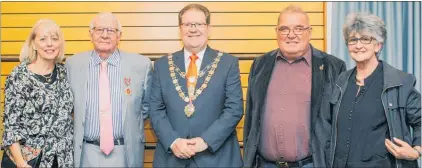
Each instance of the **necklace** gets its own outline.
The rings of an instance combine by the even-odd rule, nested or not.
[[[175,71],[177,71],[176,69],[180,70],[174,63],[172,54],[169,55],[168,58],[169,69],[171,78],[176,90],[178,93],[180,98],[187,103],[189,103],[185,106],[184,111],[185,113],[188,118],[192,116],[195,110],[195,107],[192,102],[193,101],[200,95],[207,86],[217,67],[220,60],[223,55],[223,53],[222,52],[218,52],[217,58],[215,58],[213,62],[210,67],[212,67],[207,71],[208,73],[203,84],[202,84],[200,88],[195,91],[195,88],[189,88],[191,89],[189,92],[188,96],[182,91],[181,87],[178,82]],[[178,74],[184,78],[185,74],[186,73],[180,74],[179,70]],[[207,73],[205,72],[205,70],[203,74]]]
[[[48,75],[42,75],[48,83],[51,83],[52,79],[51,80],[52,76],[52,75],[54,71],[54,70]]]
[[[211,67],[212,66],[208,65],[204,68],[204,70],[199,71],[198,78],[199,78],[203,77],[206,73]],[[177,72],[182,78],[186,78],[186,73],[181,71],[176,65],[174,68],[175,72]]]

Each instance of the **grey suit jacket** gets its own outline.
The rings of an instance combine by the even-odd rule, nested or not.
[[[124,82],[124,78],[131,78],[130,87],[132,93],[128,95],[123,91],[123,122],[125,146],[127,163],[129,167],[143,167],[145,141],[144,130],[144,121],[148,116],[150,108],[148,102],[150,91],[152,68],[150,59],[146,57],[137,54],[127,53],[120,50],[120,54],[121,82]],[[80,167],[84,130],[86,107],[87,79],[88,79],[88,67],[91,57],[92,51],[88,51],[73,56],[66,59],[66,65],[68,72],[69,81],[71,85],[71,89],[74,94],[74,167]],[[123,84],[121,89],[126,89],[126,85]]]
[[[239,144],[235,129],[243,114],[243,102],[239,71],[239,66],[237,58],[225,53],[221,58],[217,68],[209,83],[207,88],[202,92],[194,102],[195,108],[195,112],[189,119],[184,112],[184,108],[187,104],[179,96],[172,81],[170,74],[168,60],[168,56],[164,56],[155,61],[154,68],[151,96],[151,111],[150,115],[153,128],[158,138],[158,141],[154,156],[153,167],[183,167],[191,162],[195,162],[200,167],[241,167],[242,163]],[[194,138],[201,137],[210,146],[204,152],[198,153],[191,159],[179,159],[171,152],[170,145],[178,138]],[[217,57],[217,52],[209,47],[207,47],[200,70],[204,69],[208,65]],[[174,63],[185,73],[184,57],[183,49],[173,54]],[[186,79],[180,77],[180,75],[176,75],[183,90],[187,96]],[[196,89],[201,86],[207,74],[198,79]]]

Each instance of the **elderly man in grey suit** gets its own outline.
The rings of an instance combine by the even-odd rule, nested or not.
[[[112,13],[101,13],[94,18],[90,26],[90,30],[91,40],[94,46],[94,50],[77,54],[67,59],[66,64],[71,85],[72,90],[75,98],[74,114],[74,163],[75,167],[143,167],[145,137],[144,136],[144,120],[148,117],[149,109],[148,100],[150,91],[151,61],[146,57],[137,54],[127,53],[118,49],[117,46],[122,35],[122,29],[120,23]]]
[[[238,61],[236,57],[213,49],[207,46],[208,36],[210,29],[210,13],[206,7],[196,4],[191,4],[182,9],[179,14],[179,27],[184,45],[184,49],[170,55],[162,57],[155,62],[151,95],[151,111],[150,115],[153,128],[158,138],[158,141],[154,156],[153,167],[241,167],[242,163],[239,145],[235,129],[243,114],[243,103]]]

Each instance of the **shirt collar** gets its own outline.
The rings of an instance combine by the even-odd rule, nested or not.
[[[186,64],[190,59],[190,56],[193,54],[184,48],[184,59]],[[198,56],[198,60],[201,61],[202,61],[203,58],[205,53],[206,48],[204,48],[204,49],[200,51],[197,53],[196,52],[196,56]]]
[[[306,62],[308,66],[310,66],[312,62],[311,63],[312,59],[312,49],[309,44],[307,50],[304,54],[304,55],[298,58],[297,59],[297,60],[301,60],[302,59]],[[287,60],[288,59],[284,57],[281,52],[280,49],[279,49],[277,53],[276,59],[282,58],[281,59]]]
[[[118,49],[116,49],[109,58],[106,59],[108,60],[106,60],[109,65],[117,66],[120,60],[120,53]],[[96,51],[94,51],[91,58],[91,63],[95,66],[99,65],[102,61],[102,60],[99,55]]]

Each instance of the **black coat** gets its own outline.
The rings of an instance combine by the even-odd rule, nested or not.
[[[255,160],[257,153],[257,148],[260,138],[260,130],[267,90],[274,66],[278,49],[266,53],[262,56],[255,58],[250,71],[248,88],[246,100],[246,106],[244,128],[244,166],[249,167],[256,166]],[[319,114],[321,99],[323,94],[329,94],[334,86],[334,82],[338,75],[345,70],[345,65],[344,61],[326,53],[316,49],[311,46],[312,52],[312,77],[311,110],[311,133],[310,148],[313,158],[314,166],[319,167],[324,167],[324,161],[323,150],[318,148],[321,146],[317,136],[319,133],[315,131],[315,124],[316,118]]]
[[[414,76],[412,75],[396,69],[385,62],[381,61],[383,65],[383,79],[384,77],[383,91],[381,97],[382,102],[386,116],[389,129],[390,140],[393,141],[393,136],[406,142],[411,146],[421,146],[421,95],[414,87],[416,80]],[[351,76],[353,69],[341,74],[336,81],[336,85],[331,95],[327,95],[328,105],[324,104],[321,108],[321,114],[317,122],[320,127],[318,127],[319,132],[324,132],[324,138],[329,137],[326,142],[321,144],[325,154],[326,163],[328,167],[332,167],[334,160],[337,136],[336,131],[337,133],[337,117],[342,98],[347,87],[347,82]],[[395,168],[410,167],[417,167],[417,161],[411,161],[395,159]],[[412,133],[410,127],[414,129]],[[365,141],[365,136],[361,138]]]

